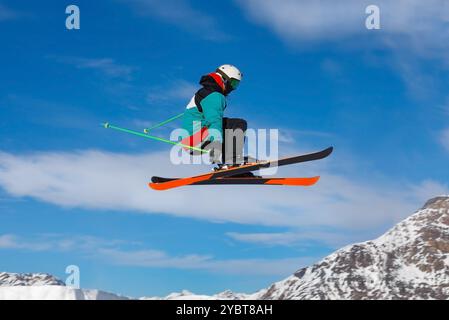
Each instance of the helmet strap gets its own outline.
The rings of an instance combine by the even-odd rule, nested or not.
[[[217,69],[216,72],[217,73],[222,76],[222,77],[225,81],[229,81],[230,78],[221,70],[219,69]]]

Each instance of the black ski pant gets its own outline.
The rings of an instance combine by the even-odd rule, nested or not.
[[[236,118],[223,118],[223,133],[222,156],[222,162],[225,164],[238,164],[243,163],[244,159],[243,152],[244,154],[245,133],[247,129],[247,123],[244,119]]]

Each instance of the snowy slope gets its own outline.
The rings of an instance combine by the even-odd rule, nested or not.
[[[235,293],[229,290],[224,291],[220,293],[211,296],[205,295],[201,295],[195,294],[187,290],[183,290],[182,292],[178,293],[172,293],[165,297],[144,297],[139,299],[146,300],[240,300],[257,299],[261,293],[251,294]]]
[[[68,287],[66,287],[64,282],[51,275],[43,273],[14,273],[0,272],[0,300],[38,300],[42,299],[47,300],[109,300],[128,299],[128,298],[97,290],[76,289]]]
[[[23,273],[25,274],[0,272],[0,300],[125,300],[133,298],[118,295],[98,290],[82,289],[76,289],[65,286],[64,282],[51,275],[43,273]],[[247,298],[249,295],[241,294],[237,294],[230,291],[226,291],[212,296],[194,294],[186,290],[179,293],[173,293],[165,297],[144,297],[139,299],[146,300],[239,300]]]
[[[194,294],[188,291],[173,293],[163,298],[155,297],[140,299],[195,300],[223,299],[228,300],[267,299],[449,299],[449,197],[438,197],[428,201],[422,209],[397,225],[377,239],[348,246],[337,251],[311,266],[299,270],[290,277],[251,295],[235,293],[227,291],[211,296]],[[117,295],[96,290],[74,289],[67,287],[59,280],[47,274],[22,274],[0,273],[0,300],[5,299],[129,299]]]
[[[397,225],[382,236],[375,240],[348,246],[334,253],[315,264],[309,267],[301,269],[287,279],[274,284],[264,293],[260,294],[260,299],[449,299],[449,197],[439,197],[428,201],[422,209]]]
[[[42,286],[26,286],[0,287],[0,300],[125,300],[129,298],[97,290],[75,289],[66,286],[44,285]]]

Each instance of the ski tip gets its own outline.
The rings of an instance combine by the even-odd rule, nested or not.
[[[312,186],[316,184],[319,181],[320,177],[321,176],[314,176],[316,177],[304,178],[297,178],[296,181],[297,179],[296,183],[291,184],[293,185],[302,186]],[[295,179],[291,179],[294,181],[295,181]]]
[[[320,177],[321,176],[316,176],[312,178],[311,179],[309,186],[314,185],[319,181]]]
[[[152,182],[148,183],[148,186],[152,189],[158,191],[160,191],[168,189],[168,188],[165,187],[164,184],[159,183],[155,183]]]
[[[324,150],[325,153],[330,154],[333,152],[334,148],[335,147],[331,146]]]
[[[158,191],[163,191],[175,188],[180,186],[182,185],[179,185],[170,181],[171,182],[159,183],[160,182],[156,183],[152,182],[148,183],[148,186],[152,189]]]
[[[179,178],[167,178],[155,176],[154,175],[151,179],[151,182],[154,183],[161,183],[177,180],[179,180]]]
[[[110,127],[110,124],[107,122],[101,124],[105,129],[106,127],[106,129]]]
[[[156,183],[150,182],[149,184],[148,182],[148,187],[154,190],[157,190],[157,188],[155,188],[154,184]]]

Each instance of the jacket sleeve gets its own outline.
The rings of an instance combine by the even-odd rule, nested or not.
[[[223,129],[223,114],[226,104],[225,98],[221,93],[215,92],[209,95],[201,101],[201,105],[203,112],[204,118],[209,129],[213,129],[217,130],[221,135],[215,139],[217,141],[222,141]],[[209,140],[214,141],[213,135]]]

